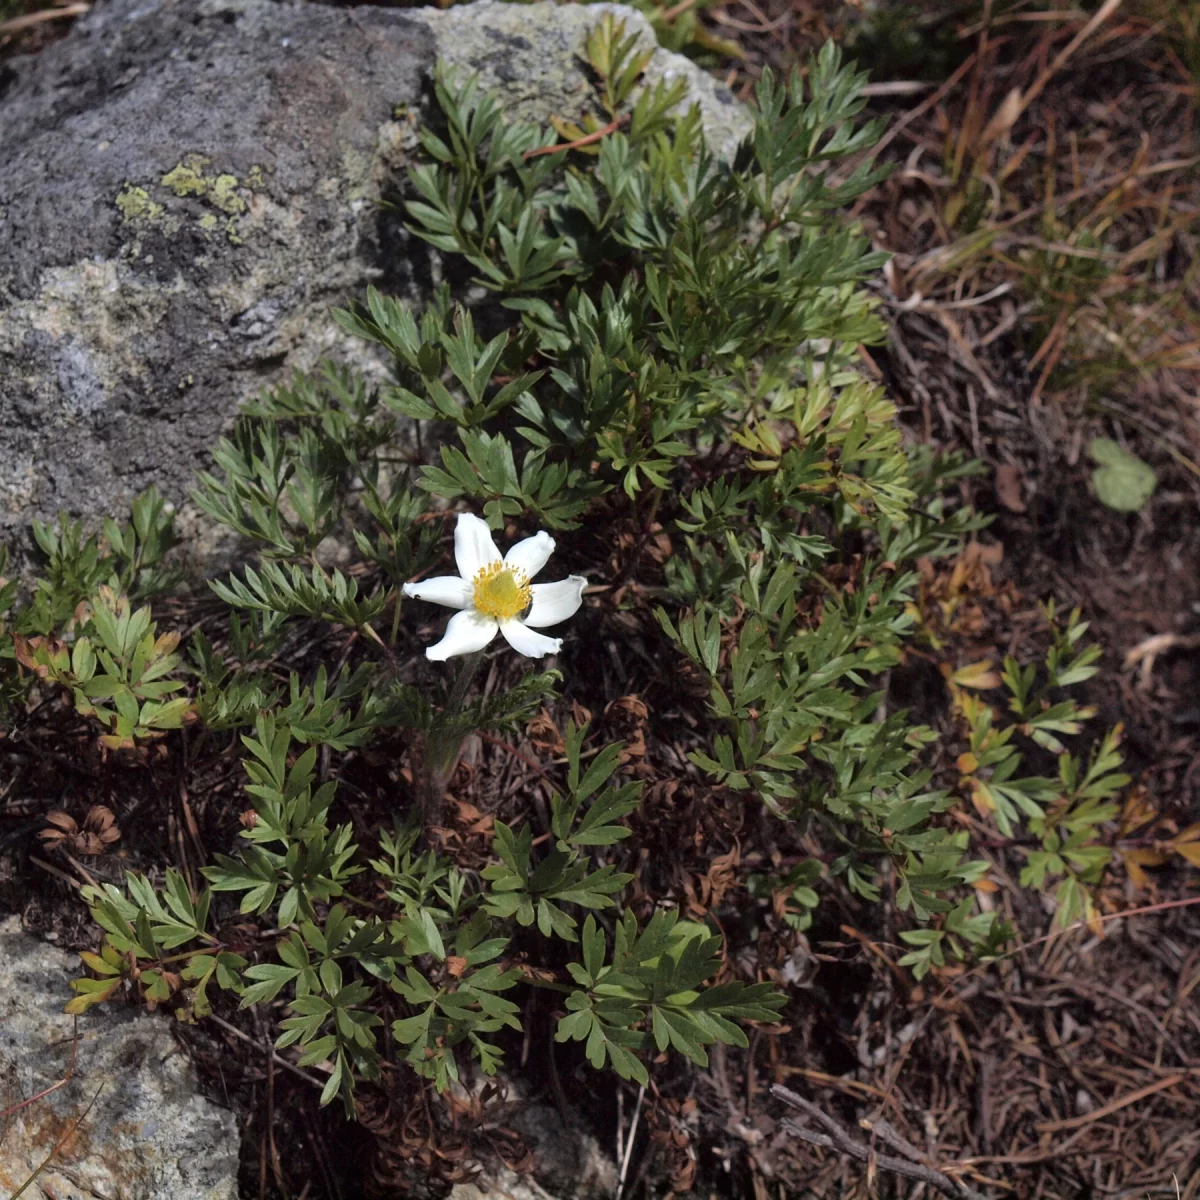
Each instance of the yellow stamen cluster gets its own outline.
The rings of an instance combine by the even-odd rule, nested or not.
[[[476,610],[499,621],[506,621],[516,617],[531,605],[532,594],[529,582],[525,574],[517,568],[511,568],[498,561],[482,568],[474,577],[473,603]]]

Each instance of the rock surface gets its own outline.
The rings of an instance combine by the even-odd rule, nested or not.
[[[498,1172],[493,1176],[481,1176],[472,1182],[455,1184],[446,1200],[557,1200],[554,1196],[540,1186],[522,1179],[514,1173],[506,1169]]]
[[[594,94],[586,66],[580,57],[588,34],[607,10],[625,21],[628,33],[638,33],[645,48],[656,50],[644,77],[649,84],[683,78],[689,86],[685,106],[699,105],[709,146],[724,156],[729,157],[751,125],[745,109],[730,93],[685,57],[658,49],[651,26],[637,10],[616,4],[509,3],[483,0],[442,10],[432,8],[412,10],[409,15],[426,26],[435,37],[437,57],[454,69],[479,76],[482,89],[500,96],[506,113],[514,118],[545,123],[551,114],[573,117],[584,112],[584,103]]]
[[[243,401],[321,357],[367,354],[336,331],[329,311],[374,282],[395,294],[420,296],[431,274],[430,254],[380,202],[396,193],[415,145],[415,125],[429,106],[428,74],[437,56],[480,74],[513,114],[528,118],[578,115],[591,87],[577,53],[606,6],[482,3],[449,9],[336,8],[287,0],[100,0],[69,36],[34,58],[14,60],[0,77],[0,456],[0,540],[61,509],[88,518],[124,514],[133,495],[153,482],[175,503],[185,498],[193,472]],[[689,62],[658,50],[648,77],[683,74],[702,107],[713,146],[729,150],[747,119],[735,100]],[[652,43],[649,25],[634,10],[620,9],[628,27]]]
[[[139,1200],[235,1200],[239,1137],[234,1116],[197,1094],[193,1073],[171,1035],[169,1021],[110,1005],[79,1018],[75,1068],[69,1083],[0,1121],[0,1195],[13,1195],[61,1140],[60,1151],[23,1196],[29,1200],[91,1200],[92,1196]],[[61,1011],[70,981],[82,972],[76,957],[21,933],[17,917],[0,923],[0,1111],[39,1093],[63,1079],[71,1060],[74,1020]]]

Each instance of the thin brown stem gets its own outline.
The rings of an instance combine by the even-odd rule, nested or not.
[[[9,1107],[0,1111],[0,1121],[44,1098],[65,1085],[72,1079],[77,1059],[78,1045],[78,1018],[74,1017],[74,1024],[71,1055],[66,1072],[60,1080],[32,1096]]]
[[[621,115],[606,125],[583,137],[572,141],[526,151],[523,156],[526,161],[538,156],[563,152],[581,148],[594,144],[617,130],[630,119],[626,115]]]
[[[461,712],[468,692],[482,660],[482,651],[465,656],[438,725],[426,733],[420,797],[422,826],[427,829],[431,826],[441,826],[443,819],[445,790],[456,769],[465,733],[456,719]]]
[[[553,790],[557,790],[557,785],[535,759],[497,737],[482,731],[476,731],[477,735],[483,740],[503,750],[524,763],[537,774]]]
[[[10,1200],[17,1200],[36,1180],[57,1155],[62,1148],[72,1138],[95,1104],[105,1086],[102,1082],[88,1105],[76,1120],[70,1124],[57,1141],[48,1154],[19,1188],[11,1195]]]

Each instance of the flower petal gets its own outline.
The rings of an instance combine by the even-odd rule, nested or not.
[[[556,545],[555,540],[548,534],[543,531],[531,537],[515,543],[510,549],[504,559],[506,566],[516,568],[522,571],[527,579],[532,579],[544,568]]]
[[[472,610],[465,610],[457,613],[449,620],[443,640],[427,649],[426,658],[432,661],[444,661],[451,657],[475,652],[483,649],[493,640],[498,630],[498,622]]]
[[[587,581],[583,576],[571,576],[559,582],[531,585],[532,603],[523,623],[534,628],[552,626],[568,619],[576,613],[582,604],[582,593]]]
[[[455,559],[460,574],[465,581],[472,581],[481,569],[493,563],[502,561],[502,557],[494,544],[487,522],[472,514],[463,513],[459,515],[455,531]]]
[[[558,652],[562,644],[562,640],[548,637],[527,628],[521,621],[514,619],[500,623],[500,631],[511,647],[519,653],[528,657],[540,657]]]
[[[457,609],[466,609],[472,607],[473,595],[473,587],[465,580],[455,576],[441,576],[418,582],[404,584],[402,589],[405,596]]]

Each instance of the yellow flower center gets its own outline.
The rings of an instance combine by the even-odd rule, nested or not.
[[[531,587],[525,574],[518,569],[505,566],[502,562],[494,562],[481,569],[474,577],[473,603],[476,610],[499,621],[514,619],[532,603]]]

